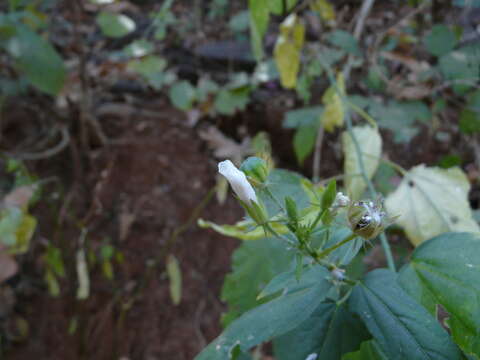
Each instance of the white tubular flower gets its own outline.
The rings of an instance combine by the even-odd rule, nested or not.
[[[248,181],[245,174],[237,168],[235,166],[230,160],[226,160],[218,163],[218,169],[219,173],[225,177],[231,186],[238,197],[244,202],[249,205],[252,201],[258,203],[257,198],[254,190],[252,186]]]

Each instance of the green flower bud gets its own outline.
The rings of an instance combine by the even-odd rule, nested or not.
[[[364,238],[365,239],[372,239],[381,233],[385,228],[386,224],[385,220],[386,216],[385,212],[382,211],[381,206],[370,201],[360,201],[352,204],[348,210],[348,219],[351,229],[355,234]]]
[[[249,157],[244,161],[240,167],[241,172],[242,171],[249,177],[255,181],[263,183],[267,180],[269,174],[269,170],[267,164],[263,159],[256,157]]]

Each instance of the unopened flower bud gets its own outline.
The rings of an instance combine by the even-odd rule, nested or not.
[[[351,201],[349,197],[345,195],[341,192],[338,192],[336,195],[334,202],[332,205],[333,208],[338,208],[345,207],[349,206]]]
[[[245,204],[250,205],[252,201],[254,202],[258,202],[255,192],[252,186],[248,181],[244,172],[240,171],[230,160],[226,160],[218,163],[218,169],[219,173],[225,177],[233,189],[233,190],[240,200],[244,202]]]
[[[266,181],[269,174],[268,164],[263,159],[256,157],[249,157],[244,161],[240,167],[240,170],[244,172],[247,176],[258,182],[263,183]]]
[[[331,271],[331,274],[334,280],[341,281],[343,281],[345,278],[345,271],[344,269],[336,268]]]
[[[383,231],[386,225],[385,219],[386,213],[382,211],[381,206],[377,205],[370,201],[360,201],[352,204],[348,211],[348,219],[351,229],[355,234],[364,238],[365,239],[370,239],[375,237]]]

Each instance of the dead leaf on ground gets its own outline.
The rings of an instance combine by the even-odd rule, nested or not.
[[[27,205],[34,193],[36,189],[36,185],[28,185],[22,186],[16,188],[4,197],[3,202],[3,207],[14,207],[21,208]]]

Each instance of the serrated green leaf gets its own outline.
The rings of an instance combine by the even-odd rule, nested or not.
[[[182,295],[182,275],[180,267],[178,261],[175,256],[169,255],[167,258],[166,267],[167,273],[170,283],[169,287],[170,293],[171,298],[174,305],[178,305],[180,303]]]
[[[222,321],[224,325],[228,325],[230,322],[241,314],[259,304],[257,300],[257,296],[265,285],[277,274],[287,270],[292,260],[294,253],[287,251],[284,243],[277,239],[273,238],[266,238],[251,242],[245,242],[232,254],[232,272],[226,275],[220,298],[228,304],[229,312],[223,317]]]
[[[346,176],[345,182],[345,186],[350,197],[354,200],[359,199],[365,190],[367,186],[361,174],[361,169],[359,159],[362,158],[366,176],[371,180],[379,164],[382,148],[382,140],[377,128],[374,128],[367,125],[362,127],[358,126],[353,128],[352,131],[360,147],[361,156],[357,153],[355,145],[349,132],[342,133],[342,145],[345,156],[344,165],[344,172]]]
[[[115,38],[119,38],[124,36],[130,33],[135,30],[136,26],[134,21],[126,15],[113,13],[102,11],[96,16],[96,21],[100,28],[102,32],[105,36]]]
[[[317,354],[317,359],[340,360],[343,354],[358,349],[360,343],[370,337],[368,332],[360,320],[352,315],[343,304],[339,306],[334,303],[322,303],[315,310],[312,315],[295,329],[288,333],[274,340],[274,351],[277,360],[290,360],[307,359],[308,355],[313,354]]]
[[[468,354],[480,358],[480,285],[478,281],[480,277],[480,235],[468,233],[446,233],[424,242],[416,248],[411,257],[411,262],[402,269],[399,276],[399,282],[408,293],[428,309],[431,313],[435,313],[437,304],[442,305],[450,315],[449,325],[454,341]]]
[[[472,217],[472,213],[468,199],[468,193],[470,189],[470,185],[466,176],[460,168],[444,169],[420,165],[411,169],[405,176],[397,190],[386,198],[385,205],[388,212],[391,216],[400,216],[397,221],[404,229],[411,242],[415,245],[444,232],[453,231],[466,231],[479,232],[480,228]]]
[[[342,357],[342,360],[388,360],[380,351],[378,344],[373,340],[369,340],[361,344],[360,350],[355,352],[349,353]]]
[[[195,358],[197,360],[220,360],[229,359],[231,350],[238,344],[242,351],[247,351],[254,346],[279,336],[295,328],[308,318],[326,296],[331,285],[329,281],[325,279],[320,279],[313,287],[291,294],[279,297],[267,303],[261,305],[244,314],[230,325],[227,329]]]
[[[295,14],[290,14],[283,22],[280,27],[280,34],[275,45],[274,54],[275,61],[280,74],[281,83],[283,87],[288,89],[295,88],[297,81],[297,76],[300,68],[301,52],[304,43],[305,35],[305,26],[303,25]]]
[[[448,53],[453,50],[457,42],[457,38],[455,34],[448,26],[444,25],[434,25],[432,28],[430,33],[426,36],[424,40],[426,48],[430,53],[436,56],[441,56]]]
[[[411,298],[396,282],[396,274],[388,270],[380,269],[369,273],[366,278],[355,286],[349,300],[350,309],[359,315],[389,360],[421,359],[430,360],[460,360],[462,355],[447,333],[433,317],[422,307]]]
[[[303,269],[300,279],[297,279],[297,274],[296,276],[297,269],[290,270],[279,274],[272,279],[262,290],[256,299],[260,299],[268,297],[282,291],[282,295],[289,294],[312,287],[315,283],[329,275],[328,271],[323,266],[316,265],[308,269]]]
[[[51,95],[57,95],[61,90],[64,84],[66,76],[65,66],[62,59],[50,43],[24,25],[19,23],[15,23],[15,35],[10,37],[6,45],[6,49],[15,60],[19,70],[24,73],[29,82],[35,87],[40,90]]]

